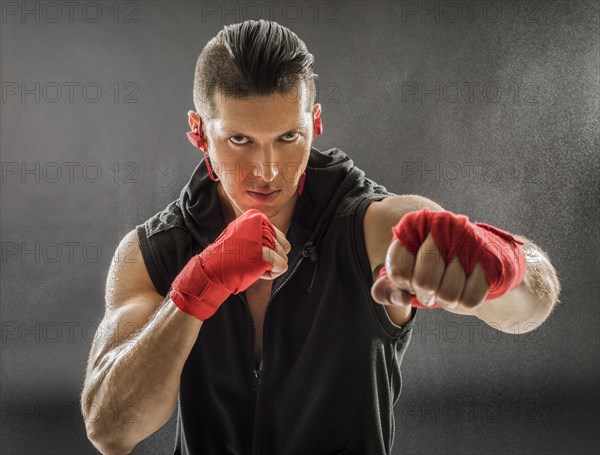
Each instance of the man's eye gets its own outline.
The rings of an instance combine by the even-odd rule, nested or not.
[[[248,142],[248,138],[244,136],[238,135],[237,136],[233,136],[229,138],[230,141],[236,145],[246,145]],[[286,133],[283,137],[283,141],[286,142],[293,142],[298,138],[299,134],[299,132],[289,132],[291,133]]]
[[[298,137],[299,133],[297,132],[291,132],[286,134],[285,133],[284,137],[288,137],[290,139],[286,139],[285,142],[292,142]],[[290,137],[291,135],[291,139]]]
[[[234,136],[230,137],[230,139],[234,144],[239,145],[243,145],[247,143],[245,142],[240,142],[245,139],[248,139],[244,136],[236,135],[238,136]]]

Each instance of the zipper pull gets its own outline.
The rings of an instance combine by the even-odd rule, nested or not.
[[[310,243],[307,243],[305,248],[303,249],[302,254],[303,257],[307,257],[310,256],[310,260],[313,262],[317,260],[317,257],[316,246],[313,246],[313,242],[308,242]]]
[[[308,242],[305,247],[302,249],[301,254],[304,257],[308,257],[311,251],[312,242]]]
[[[319,263],[318,258],[316,252],[316,247],[312,252],[311,257],[311,261],[317,261],[314,272],[313,273],[309,287],[305,290],[309,293],[313,292],[312,291],[313,285],[318,269]],[[313,256],[314,254],[314,258],[313,260]]]

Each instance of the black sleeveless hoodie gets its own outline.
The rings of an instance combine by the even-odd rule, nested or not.
[[[384,308],[369,296],[373,278],[363,238],[363,215],[370,203],[394,195],[367,177],[344,152],[336,148],[322,152],[313,147],[309,158],[303,195],[298,199],[287,236],[292,248],[288,256],[288,270],[274,281],[264,320],[262,355],[259,368],[254,367],[254,326],[244,292],[230,296],[210,319],[204,322],[182,372],[179,394],[175,454],[210,455],[328,455],[341,454],[372,455],[392,453],[395,429],[394,408],[402,389],[401,362],[410,340],[417,309],[405,326],[399,327],[390,320]],[[165,297],[174,279],[190,258],[215,240],[226,227],[214,182],[210,180],[205,164],[201,161],[177,200],[136,228],[143,257],[150,276],[158,292]]]

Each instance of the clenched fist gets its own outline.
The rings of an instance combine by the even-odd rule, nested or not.
[[[451,212],[433,212],[426,207],[418,211],[407,213],[392,229],[394,235],[387,251],[385,262],[372,288],[372,296],[379,303],[393,305],[411,305],[419,307],[452,309],[460,305],[467,309],[473,309],[484,301],[495,299],[517,287],[525,275],[526,266],[522,243],[507,232],[486,224],[470,222],[467,216],[455,214]]]

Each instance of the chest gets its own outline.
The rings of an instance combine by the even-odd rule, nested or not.
[[[263,324],[266,307],[271,295],[272,285],[272,280],[259,280],[247,289],[245,292],[246,297],[252,317],[255,331],[255,336],[254,351],[257,369],[260,362],[263,334]]]

